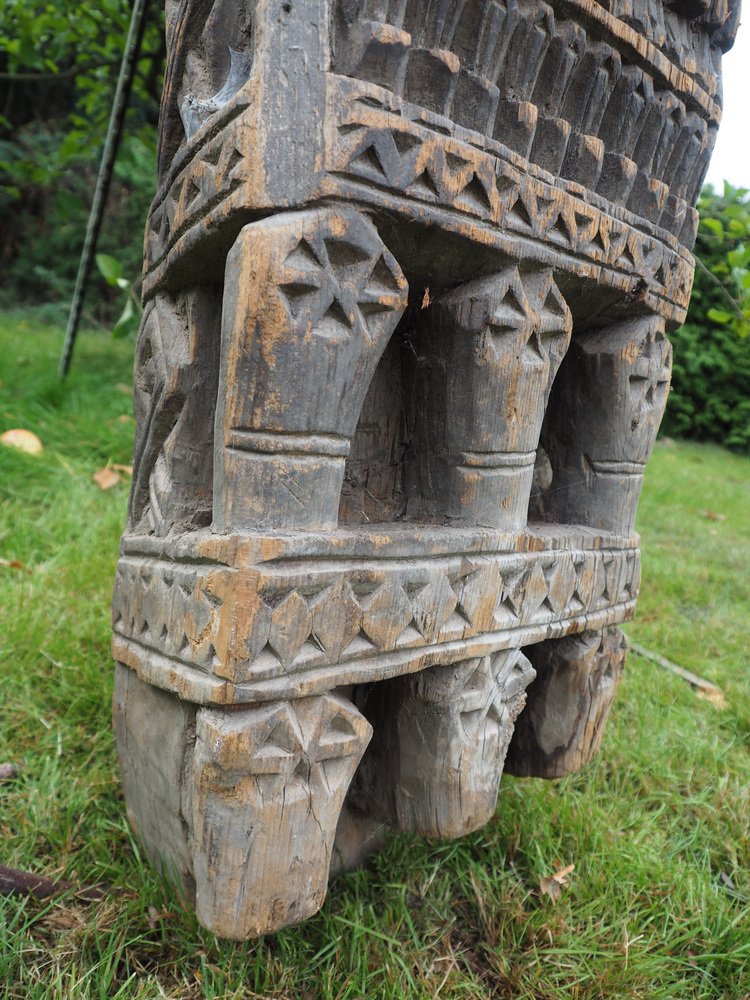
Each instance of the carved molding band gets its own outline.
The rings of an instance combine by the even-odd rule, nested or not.
[[[414,216],[417,205],[425,221],[430,219],[502,249],[522,238],[531,253],[536,244],[540,259],[549,260],[552,251],[556,267],[584,272],[598,281],[631,293],[637,276],[643,300],[671,320],[683,321],[692,280],[692,258],[674,237],[652,225],[657,220],[690,245],[696,220],[693,209],[654,187],[648,211],[638,217],[577,186],[558,181],[488,138],[481,149],[465,140],[468,134],[445,135],[433,128],[427,113],[420,122],[409,120],[404,104],[382,89],[381,107],[374,108],[368,95],[375,87],[347,79],[330,77],[325,163],[329,173],[312,180],[311,198],[325,194],[384,205]],[[148,224],[144,292],[147,297],[165,276],[164,270],[191,252],[216,226],[224,225],[224,234],[238,232],[253,203],[251,192],[258,189],[250,159],[239,169],[254,110],[251,106],[208,141],[155,202]]]
[[[132,666],[159,686],[174,689],[198,702],[241,702],[279,695],[279,691],[323,690],[356,679],[369,680],[410,672],[443,657],[446,662],[589,628],[625,620],[632,612],[639,585],[640,563],[638,548],[561,547],[552,536],[538,551],[485,553],[480,543],[458,554],[413,554],[405,558],[378,558],[376,547],[368,559],[283,559],[239,568],[184,559],[171,553],[159,557],[126,553],[119,562],[114,599],[115,658]]]
[[[469,235],[474,228],[499,247],[517,247],[519,237],[530,254],[536,244],[540,261],[555,255],[555,265],[573,271],[584,265],[590,278],[631,291],[637,275],[643,296],[652,299],[658,311],[670,318],[683,319],[692,282],[693,258],[668,231],[653,224],[659,221],[673,230],[678,216],[682,221],[677,232],[683,242],[692,243],[695,221],[692,207],[680,206],[655,189],[649,211],[636,215],[572,183],[567,190],[543,171],[530,169],[526,162],[488,138],[479,145],[468,142],[466,134],[443,135],[424,113],[419,120],[411,120],[409,107],[384,90],[349,80],[331,80],[326,166],[331,173],[356,184],[356,198],[377,203],[387,191],[389,205],[415,217],[418,204],[426,219],[439,212],[439,223],[450,229],[450,217],[465,218]],[[405,199],[403,204],[393,199],[395,194]]]

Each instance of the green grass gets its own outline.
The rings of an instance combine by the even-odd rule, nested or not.
[[[66,879],[76,886],[106,884],[105,899],[87,903],[73,893],[49,903],[0,895],[0,994],[13,1000],[100,998],[411,998],[615,998],[733,1000],[750,997],[750,696],[745,674],[750,620],[750,461],[713,447],[660,443],[649,468],[640,517],[644,554],[644,579],[638,621],[627,629],[632,638],[720,685],[727,698],[725,710],[699,698],[683,681],[631,654],[600,755],[582,774],[557,782],[503,780],[496,820],[458,842],[437,844],[397,835],[367,869],[336,880],[320,915],[259,943],[221,944],[199,928],[143,861],[126,825],[110,728],[109,598],[126,502],[126,483],[102,493],[90,476],[109,461],[128,463],[132,436],[129,346],[95,334],[82,335],[72,376],[63,389],[55,374],[62,333],[21,314],[0,316],[0,430],[22,426],[38,433],[46,449],[38,458],[0,448],[0,557],[24,568],[0,567],[0,760],[23,763],[22,779],[0,786],[0,863]],[[539,879],[573,862],[571,883],[556,904],[539,894]]]

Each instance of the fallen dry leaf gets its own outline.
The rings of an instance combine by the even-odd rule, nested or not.
[[[110,489],[117,485],[121,480],[121,473],[112,467],[107,466],[94,473],[92,477],[93,481],[98,485],[101,490],[105,491]]]
[[[561,893],[561,886],[557,881],[549,877],[542,877],[539,883],[541,894],[549,896],[552,901],[556,902]]]
[[[431,299],[430,290],[427,286],[424,291],[423,298],[421,304],[421,309],[423,310],[427,308],[431,305]]]
[[[43,450],[43,444],[37,435],[30,431],[20,428],[15,428],[4,432],[0,437],[0,443],[9,447],[16,448],[29,454],[35,455],[40,454]]]
[[[568,876],[575,868],[575,864],[570,864],[560,869],[552,875],[548,877],[542,877],[539,884],[542,895],[548,895],[554,904],[560,896],[562,887],[568,885]]]
[[[723,871],[720,871],[720,880],[726,887],[732,891],[736,891],[736,886],[732,879]]]
[[[87,924],[87,920],[85,912],[79,907],[58,906],[51,909],[43,921],[43,925],[50,930],[55,931],[63,931],[75,929],[83,929]]]
[[[697,687],[695,690],[696,695],[700,698],[707,701],[716,707],[722,709],[728,708],[728,702],[723,692],[717,687],[712,686],[703,688]]]
[[[155,929],[160,922],[173,917],[173,913],[166,909],[159,910],[153,906],[148,906],[148,922],[151,929]]]
[[[23,563],[17,560],[8,560],[0,558],[0,567],[21,570],[24,568]]]
[[[726,520],[726,515],[709,510],[705,509],[700,511],[701,516],[712,521],[722,522]]]

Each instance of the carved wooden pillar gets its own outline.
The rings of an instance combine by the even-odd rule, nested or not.
[[[555,384],[542,433],[542,443],[552,466],[552,482],[540,501],[544,516],[554,521],[583,524],[625,534],[633,531],[646,463],[651,453],[669,392],[672,351],[660,316],[643,316],[575,337]]]
[[[528,777],[559,778],[581,769],[598,750],[627,653],[627,641],[620,628],[613,627],[598,631],[587,632],[529,646],[527,652],[537,676],[528,690],[528,706],[516,724],[505,767],[510,773]]]
[[[438,299],[424,314],[415,348],[425,356],[417,370],[415,447],[419,504],[427,517],[444,516],[449,523],[478,525],[514,532],[525,528],[537,447],[547,400],[557,369],[566,352],[572,328],[572,317],[550,270],[522,271],[514,265],[497,274],[466,284]]]
[[[136,351],[134,386],[134,408],[139,429],[134,456],[133,481],[129,509],[129,522],[137,529],[151,531],[158,535],[207,525],[211,519],[211,497],[213,422],[218,386],[218,361],[214,347],[219,335],[221,312],[220,289],[207,284],[176,294],[159,294],[145,305]]]
[[[376,734],[362,776],[378,803],[376,811],[398,829],[441,838],[456,838],[487,824],[494,813],[505,757],[517,718],[526,701],[525,690],[535,675],[530,663],[520,650],[509,650],[436,668],[375,686],[363,708],[374,721]]]
[[[669,390],[672,351],[660,316],[644,316],[575,336],[555,382],[546,413],[541,442],[551,467],[551,478],[536,493],[533,504],[534,513],[552,521],[583,524],[624,535],[633,533],[645,466],[653,448]],[[523,776],[560,777],[583,766],[599,747],[628,645],[619,629],[604,629],[529,648],[538,676],[530,692],[530,707],[515,737],[509,760],[509,770]]]
[[[427,3],[422,0],[224,0],[187,4],[167,2],[168,60],[160,126],[159,183],[146,229],[143,289],[145,307],[135,362],[136,440],[132,494],[113,598],[114,716],[127,810],[150,858],[172,878],[208,929],[238,940],[272,931],[313,913],[322,903],[331,860],[339,869],[364,858],[384,824],[433,836],[457,837],[491,818],[505,756],[515,773],[555,777],[581,766],[598,746],[626,649],[617,625],[633,616],[640,578],[639,540],[633,529],[640,487],[668,391],[670,350],[665,333],[684,320],[692,277],[697,198],[720,115],[719,54],[731,45],[740,7],[731,0],[696,0],[687,5],[650,0]]]
[[[131,671],[120,666],[116,677],[115,715],[118,752],[128,764],[123,776],[130,817],[153,861],[193,900],[200,921],[220,936],[240,940],[267,933],[310,916],[319,909],[325,897],[336,827],[349,783],[371,736],[371,727],[351,703],[333,694],[231,710],[187,704],[137,679]]]
[[[310,916],[318,910],[325,897],[335,832],[346,791],[372,732],[368,724],[352,705],[332,694],[229,712],[205,708],[197,712],[192,784],[192,818],[197,916],[220,936],[241,939],[272,931]]]
[[[276,217],[244,227],[228,257],[224,295],[220,382],[214,467],[214,527],[220,531],[272,528],[332,529],[336,525],[345,461],[362,404],[376,365],[406,304],[406,282],[397,264],[366,217],[347,210],[321,209]]]

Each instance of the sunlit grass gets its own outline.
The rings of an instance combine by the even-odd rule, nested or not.
[[[16,1000],[51,998],[351,998],[615,998],[733,1000],[750,997],[750,699],[746,677],[750,595],[750,461],[711,447],[660,443],[649,468],[640,521],[644,554],[644,580],[637,622],[627,628],[630,637],[721,686],[729,704],[724,710],[698,698],[688,685],[645,660],[631,655],[600,756],[585,772],[558,782],[503,780],[497,817],[487,828],[451,844],[396,836],[367,869],[336,880],[321,913],[301,927],[249,945],[218,943],[198,925],[142,860],[125,822],[110,725],[109,599],[126,504],[126,483],[102,493],[90,476],[108,462],[128,463],[131,449],[130,346],[93,333],[82,337],[69,384],[61,388],[55,373],[62,332],[17,315],[0,317],[0,431],[19,425],[38,433],[46,448],[38,458],[0,449],[0,557],[23,568],[0,566],[0,760],[24,764],[22,779],[0,787],[0,863],[66,879],[75,887],[103,884],[104,899],[87,903],[72,893],[51,903],[0,895],[0,995]],[[573,862],[572,882],[555,905],[539,894],[539,879]]]

